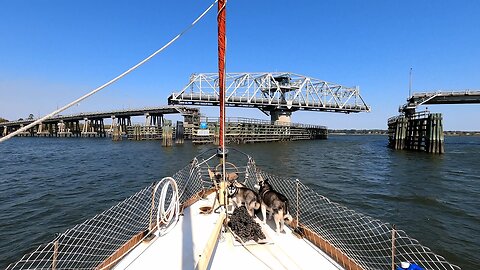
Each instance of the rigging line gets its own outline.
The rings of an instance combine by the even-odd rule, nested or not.
[[[168,47],[193,27],[199,20],[203,18],[206,13],[216,4],[218,0],[215,0],[203,13],[194,20],[191,24],[178,34],[171,40],[162,47],[153,53],[149,56],[127,70],[108,82],[86,94],[83,96],[43,117],[38,119],[31,123],[1,138],[0,139],[0,143],[7,140],[16,135],[27,130],[40,123],[69,108],[103,89],[119,80],[139,67],[154,57]]]

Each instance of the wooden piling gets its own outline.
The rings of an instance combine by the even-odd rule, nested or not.
[[[179,121],[177,121],[175,132],[175,143],[178,144],[183,144],[184,142],[184,127],[183,122]]]
[[[121,127],[119,125],[115,125],[113,128],[112,135],[112,140],[115,141],[120,141],[124,138],[122,136]]]
[[[407,149],[405,150],[423,151],[429,153],[444,153],[444,141],[442,117],[440,113],[421,112],[407,116],[403,115],[388,119],[389,145],[390,148],[398,150]]]
[[[174,145],[173,144],[173,132],[172,128],[171,123],[168,123],[162,127],[162,146],[166,146],[166,147]]]

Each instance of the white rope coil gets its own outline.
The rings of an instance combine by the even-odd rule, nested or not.
[[[156,185],[154,191],[154,196],[160,186],[162,186],[160,196],[157,212],[157,220],[158,236],[162,236],[168,233],[172,229],[174,228],[178,220],[180,209],[180,205],[178,191],[178,187],[176,181],[171,177],[165,177]],[[165,209],[165,206],[167,198],[167,194],[169,190],[169,187],[171,187],[171,197],[167,209]]]

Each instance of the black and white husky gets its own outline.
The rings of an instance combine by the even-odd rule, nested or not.
[[[263,223],[266,224],[266,215],[267,209],[269,212],[269,219],[273,215],[275,220],[276,228],[277,233],[284,231],[284,220],[292,221],[292,217],[288,211],[288,199],[282,194],[274,190],[267,180],[263,180],[259,182],[259,193],[261,200],[261,209],[263,217]]]
[[[260,208],[260,198],[256,192],[244,186],[234,185],[236,184],[230,184],[227,188],[228,197],[233,201],[236,207],[244,205],[247,209],[250,215],[254,217],[254,211]]]

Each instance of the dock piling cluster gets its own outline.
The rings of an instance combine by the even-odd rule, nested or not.
[[[396,150],[408,150],[423,151],[429,153],[436,153],[440,154],[445,152],[444,146],[443,119],[441,113],[432,113],[425,111],[409,115],[403,114],[399,116],[393,117],[388,120],[389,147]]]

